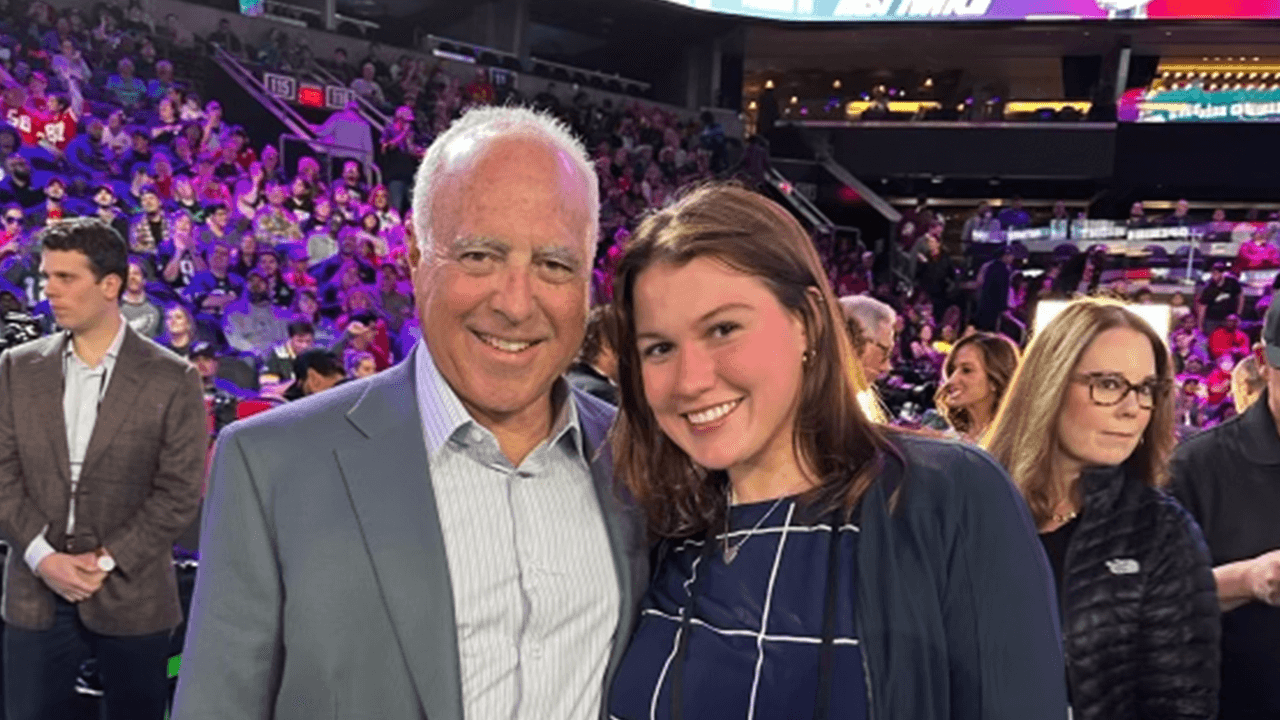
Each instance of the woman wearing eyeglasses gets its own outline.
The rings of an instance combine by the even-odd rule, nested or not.
[[[1071,304],[1038,333],[1025,355],[986,441],[989,450],[1007,469],[1029,505],[1054,572],[1061,606],[1069,692],[1076,720],[1118,720],[1146,718],[1214,718],[1219,682],[1219,615],[1209,555],[1200,531],[1187,512],[1162,490],[1174,437],[1171,359],[1159,335],[1137,315],[1115,303],[1085,298]]]

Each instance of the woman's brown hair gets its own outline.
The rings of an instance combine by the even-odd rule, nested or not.
[[[892,450],[881,428],[866,418],[857,395],[868,387],[854,356],[840,307],[830,287],[817,253],[805,231],[787,211],[765,197],[734,185],[712,184],[692,190],[673,205],[647,217],[630,240],[616,271],[614,303],[621,403],[611,437],[615,469],[645,511],[651,532],[662,537],[686,537],[720,525],[726,511],[727,472],[701,468],[662,432],[645,398],[636,334],[634,306],[636,281],[646,269],[665,262],[680,267],[698,257],[708,257],[761,280],[783,307],[803,320],[811,354],[804,373],[792,442],[803,468],[811,470],[819,483],[803,500],[826,513],[842,508],[849,514],[874,480],[882,452]]]
[[[1132,476],[1155,488],[1166,484],[1168,461],[1176,441],[1174,431],[1174,399],[1168,389],[1172,383],[1172,361],[1161,337],[1142,318],[1114,301],[1086,298],[1074,301],[1037,333],[1025,354],[1004,402],[983,444],[1006,469],[1028,503],[1038,527],[1044,525],[1052,516],[1053,505],[1061,498],[1053,496],[1053,453],[1058,441],[1058,422],[1080,357],[1101,333],[1117,328],[1128,328],[1142,333],[1149,340],[1155,356],[1156,376],[1165,390],[1157,393],[1149,422],[1134,453],[1123,463]]]
[[[999,409],[1019,364],[1020,354],[1016,344],[1004,335],[986,332],[976,332],[961,339],[954,344],[946,358],[943,369],[944,377],[948,378],[954,374],[957,355],[962,348],[972,345],[981,355],[986,377],[995,389],[993,416]],[[967,409],[949,406],[946,400],[946,386],[945,382],[939,389],[935,398],[937,409],[957,432],[967,433],[972,430],[972,419]]]

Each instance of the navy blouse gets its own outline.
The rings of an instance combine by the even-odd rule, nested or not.
[[[702,538],[673,542],[642,601],[640,620],[616,675],[609,697],[609,715],[618,720],[667,720],[673,717],[673,681],[680,675],[682,719],[804,719],[821,717],[844,720],[864,720],[867,716],[867,690],[854,613],[858,527],[847,523],[833,530],[828,518],[813,518],[790,497],[778,503],[771,501],[734,506],[730,511],[729,547],[742,543],[732,563],[725,562],[723,533],[716,533],[710,549]],[[826,656],[830,682],[820,683],[825,628],[831,639]],[[826,703],[825,712],[815,713],[821,699]],[[687,646],[679,647],[687,626]],[[829,596],[829,575],[836,582]],[[687,623],[681,622],[692,607]]]

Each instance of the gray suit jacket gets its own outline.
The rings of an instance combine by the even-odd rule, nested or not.
[[[390,370],[229,426],[220,437],[205,505],[201,542],[202,554],[173,717],[177,720],[277,718],[307,720],[351,718],[463,720],[463,706],[453,598],[444,543],[430,480],[412,357]],[[606,692],[631,632],[649,571],[642,518],[614,486],[605,434],[612,420],[612,407],[575,390],[574,394],[620,587],[617,630],[605,681]]]

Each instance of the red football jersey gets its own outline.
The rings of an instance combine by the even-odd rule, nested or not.
[[[35,145],[38,141],[38,134],[43,124],[43,116],[27,107],[15,109],[8,109],[6,121],[20,133],[23,145]]]
[[[77,132],[77,119],[73,111],[67,109],[45,120],[40,132],[41,137],[49,144],[57,147],[59,151],[64,151]]]

